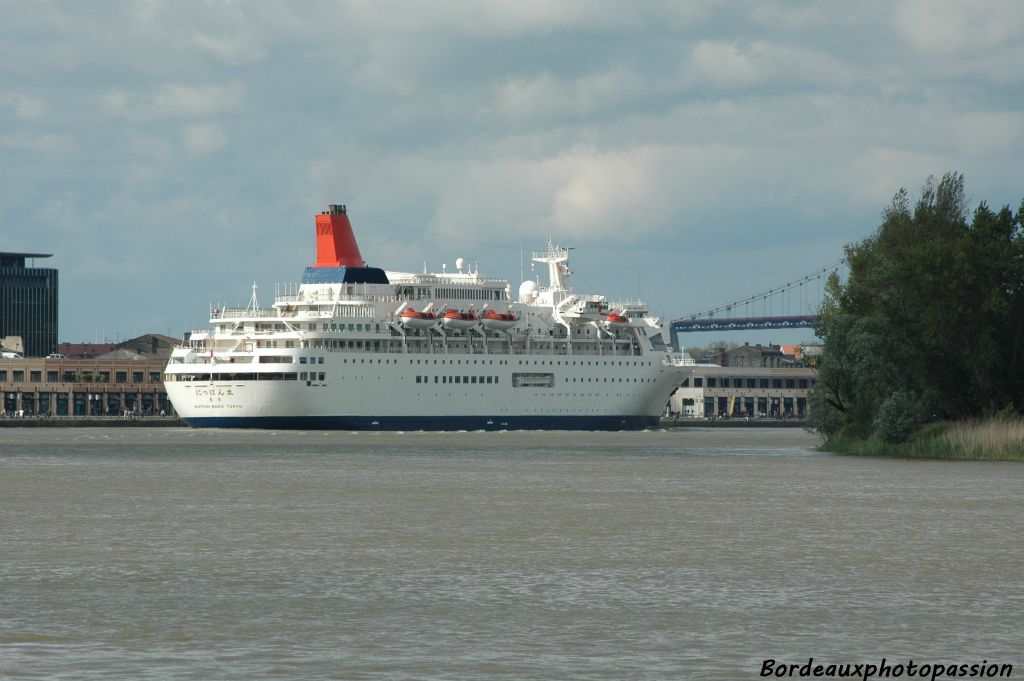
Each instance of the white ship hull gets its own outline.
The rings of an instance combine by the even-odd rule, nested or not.
[[[190,425],[294,428],[415,429],[426,430],[548,428],[626,429],[655,425],[679,379],[676,368],[650,358],[545,357],[541,360],[487,355],[397,356],[392,353],[368,353],[346,357],[307,353],[315,361],[324,356],[324,364],[304,365],[275,365],[265,375],[296,374],[295,380],[238,380],[237,365],[209,365],[194,379],[167,383],[168,394],[182,419]],[[515,385],[515,375],[552,376],[552,386],[535,387]]]

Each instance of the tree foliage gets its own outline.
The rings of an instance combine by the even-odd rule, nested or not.
[[[842,433],[855,437],[879,436],[890,441],[904,437],[920,422],[991,415],[1009,406],[1019,413],[1024,409],[1024,240],[1021,217],[1024,201],[1015,216],[1008,206],[994,212],[983,201],[968,219],[963,174],[947,173],[938,183],[930,176],[913,207],[905,189],[901,189],[883,212],[881,225],[869,238],[844,248],[850,273],[845,283],[834,275],[829,280],[816,331],[825,344],[813,393],[811,414],[815,427],[828,439]]]

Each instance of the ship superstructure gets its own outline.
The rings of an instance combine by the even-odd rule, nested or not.
[[[391,272],[367,265],[358,249],[345,206],[336,204],[316,217],[317,261],[305,270],[301,284],[279,287],[272,307],[260,307],[255,286],[247,307],[210,308],[210,329],[196,331],[172,354],[165,372],[166,391],[183,420],[191,426],[287,428],[451,430],[548,428],[629,429],[655,425],[680,377],[679,368],[663,341],[662,324],[641,302],[609,303],[603,296],[578,294],[570,287],[569,250],[549,242],[546,251],[532,254],[533,262],[547,266],[547,285],[525,280],[513,299],[507,280],[486,277],[459,258],[452,272],[428,273]]]

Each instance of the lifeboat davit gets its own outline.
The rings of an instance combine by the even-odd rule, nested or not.
[[[431,310],[433,304],[429,304],[423,311],[417,311],[413,307],[406,305],[398,314],[399,321],[404,327],[416,329],[423,329],[432,327],[438,322],[439,316]]]
[[[447,310],[441,317],[441,324],[447,329],[464,329],[469,328],[477,324],[479,318],[472,311],[468,312],[464,312],[456,310]]]
[[[623,328],[629,325],[630,321],[625,315],[614,312],[609,312],[603,323],[608,328]]]
[[[517,316],[510,311],[505,313],[501,313],[493,310],[487,310],[480,318],[483,327],[487,329],[508,329],[515,325],[518,320]]]

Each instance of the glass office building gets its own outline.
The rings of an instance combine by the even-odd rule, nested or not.
[[[23,340],[25,356],[43,357],[56,351],[58,340],[58,273],[57,269],[26,267],[26,259],[49,258],[51,254],[0,252],[0,339],[6,336],[20,336]]]

